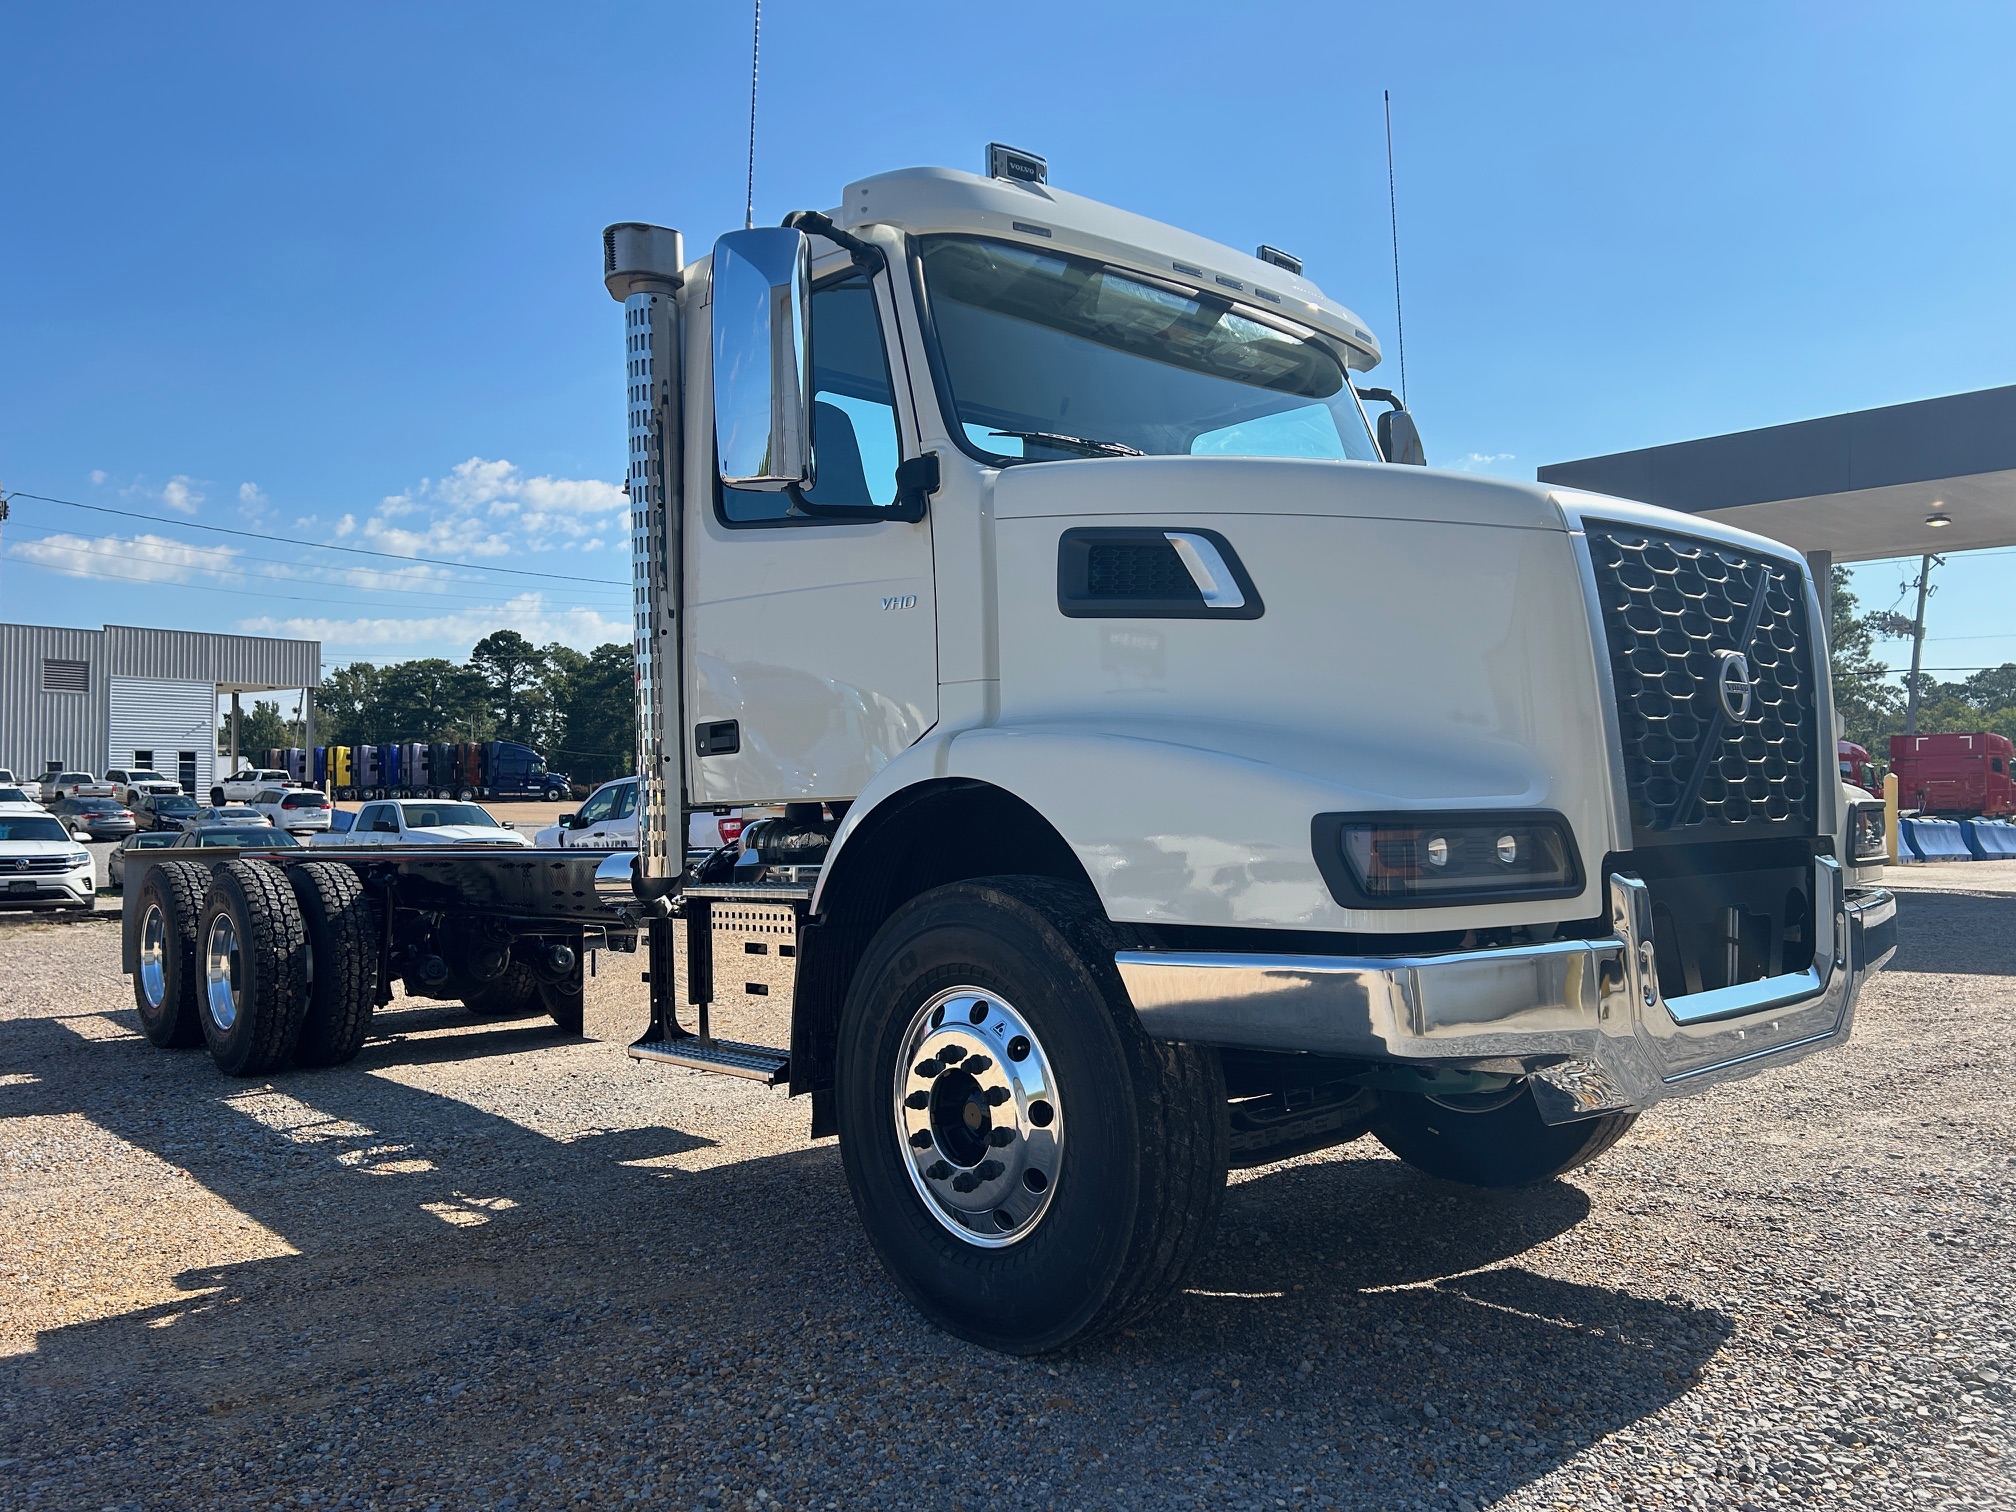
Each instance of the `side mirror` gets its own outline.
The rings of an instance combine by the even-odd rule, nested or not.
[[[578,827],[579,817],[577,813],[566,813],[558,816],[556,823],[559,828],[570,830]]]
[[[778,227],[727,233],[717,241],[712,263],[713,394],[717,464],[723,486],[771,492],[814,485],[811,443],[810,262],[809,237],[794,228]]]
[[[1383,455],[1389,463],[1426,466],[1425,450],[1413,418],[1406,409],[1394,408],[1381,414],[1377,422],[1378,438]]]

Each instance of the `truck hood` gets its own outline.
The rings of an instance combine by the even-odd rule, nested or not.
[[[993,501],[998,583],[999,714],[990,730],[954,737],[949,770],[999,782],[1056,819],[1116,917],[1333,929],[1434,929],[1448,916],[1427,908],[1366,915],[1338,907],[1312,863],[1310,818],[1326,812],[1547,809],[1572,826],[1589,884],[1579,898],[1500,908],[1504,919],[1585,919],[1600,912],[1603,856],[1630,846],[1603,631],[1591,599],[1580,532],[1584,515],[1792,552],[1708,521],[1593,495],[1434,470],[1359,463],[1227,458],[1140,458],[1020,465],[998,476]],[[1265,610],[1254,618],[1128,616],[1123,600],[1098,616],[1060,613],[1056,598],[1063,533],[1083,526],[1212,530],[1238,555]],[[1071,771],[1065,790],[1049,792],[1050,771]]]

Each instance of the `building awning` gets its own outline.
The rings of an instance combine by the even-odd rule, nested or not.
[[[2016,386],[2008,386],[1544,466],[1537,473],[1540,482],[1595,491],[1706,516],[1785,542],[1804,553],[1828,553],[1837,563],[2016,545]],[[1951,524],[1935,528],[1926,521],[1942,513]]]

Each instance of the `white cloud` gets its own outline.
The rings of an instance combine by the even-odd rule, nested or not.
[[[88,475],[89,481],[94,485],[102,485],[108,481],[109,476],[103,469],[92,469]]]
[[[163,503],[176,510],[194,514],[207,495],[194,486],[196,481],[185,475],[177,475],[164,485],[160,492],[160,497]]]
[[[1474,451],[1466,454],[1451,465],[1454,470],[1469,472],[1485,472],[1502,471],[1498,464],[1515,461],[1517,455],[1508,453],[1494,454],[1485,454]]]
[[[349,536],[355,531],[356,525],[355,515],[346,512],[338,520],[335,529],[336,535],[340,538]]]
[[[471,607],[437,615],[405,617],[255,617],[239,621],[235,628],[246,633],[319,640],[329,652],[392,648],[400,658],[432,654],[463,655],[480,638],[499,628],[515,629],[537,644],[557,641],[585,652],[607,642],[626,643],[629,635],[628,622],[586,608],[548,608],[541,593],[528,592],[495,605]]]
[[[59,534],[12,544],[7,555],[53,570],[80,576],[148,582],[185,582],[198,575],[243,580],[243,574],[234,570],[237,547],[200,547],[147,534],[132,537],[106,536],[93,540],[70,534]]]
[[[254,482],[244,482],[239,485],[237,493],[241,506],[241,512],[248,515],[257,515],[267,507],[269,500],[262,490]]]
[[[614,516],[628,506],[623,487],[602,480],[527,475],[509,460],[469,457],[438,478],[423,478],[403,492],[388,495],[361,521],[348,516],[336,526],[339,537],[359,532],[377,549],[400,555],[457,556],[484,559],[524,552],[563,550],[586,539],[605,540]]]

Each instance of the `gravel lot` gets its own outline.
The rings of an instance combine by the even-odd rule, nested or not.
[[[111,923],[0,921],[0,1507],[691,1507],[2011,1507],[2016,1145],[2012,900],[1989,866],[1911,871],[1899,958],[1866,998],[1849,1048],[1652,1114],[1597,1167],[1528,1194],[1480,1195],[1418,1177],[1369,1142],[1236,1177],[1218,1242],[1189,1293],[1139,1331],[1041,1363],[993,1356],[923,1326],[885,1282],[851,1213],[832,1142],[807,1145],[805,1106],[751,1084],[630,1062],[620,1048],[644,1022],[638,958],[602,956],[583,1042],[558,1040],[542,1020],[475,1022],[454,1006],[396,1003],[353,1066],[244,1084],[217,1077],[203,1053],[158,1053],[137,1036]]]

